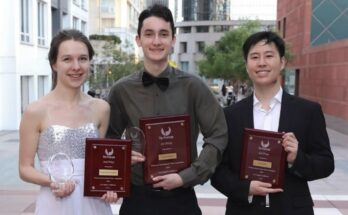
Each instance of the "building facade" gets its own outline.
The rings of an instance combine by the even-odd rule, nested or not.
[[[90,0],[90,27],[89,34],[112,35],[117,35],[121,40],[121,46],[122,50],[128,52],[126,53],[134,54],[138,53],[138,50],[135,41],[136,32],[138,23],[138,18],[140,13],[144,7],[144,0]]]
[[[348,1],[328,0],[278,0],[277,18],[278,28],[284,38],[290,46],[291,50],[295,55],[295,59],[288,65],[290,77],[288,81],[295,89],[296,94],[302,97],[321,103],[323,109],[325,113],[342,119],[348,120],[348,24]]]
[[[214,45],[226,32],[237,28],[244,22],[241,20],[234,20],[230,21],[195,21],[177,22],[176,25],[177,34],[176,37],[176,41],[173,54],[171,56],[172,59],[182,71],[198,74],[199,73],[198,62],[203,59],[203,51],[206,46]],[[275,27],[275,21],[269,20],[270,21],[265,20],[261,22],[261,28],[266,30]]]
[[[134,56],[136,61],[140,59],[142,55],[141,51],[138,47],[135,40],[137,32],[138,22],[138,18],[145,5],[145,0],[90,0],[90,28],[89,35],[113,35],[120,38],[121,42],[117,47],[113,47],[121,50],[121,51]],[[105,51],[105,45],[109,44],[104,42],[106,41],[91,40],[93,46],[96,53],[92,63],[93,63],[93,72],[95,80],[97,80],[99,76],[105,78],[105,85],[95,86],[97,85],[92,85],[93,90],[96,90],[98,96],[105,97],[108,93],[109,88],[111,85],[108,78],[111,73],[110,66],[119,63],[110,55],[110,51]]]
[[[207,21],[205,20],[219,21],[230,20],[230,0],[184,0],[186,1],[182,1],[183,19],[183,21]]]
[[[51,87],[51,71],[47,57],[48,52],[52,36],[62,28],[70,28],[74,27],[80,29],[84,26],[87,28],[88,12],[82,5],[88,6],[88,0],[77,0],[73,2],[68,0],[53,1],[49,0],[16,0],[12,1],[0,1],[0,24],[2,33],[0,35],[0,130],[13,130],[18,129],[22,114],[26,106],[49,92]],[[82,21],[86,21],[85,25]]]
[[[238,28],[245,19],[256,19],[260,20],[263,29],[269,29],[274,27],[276,18],[276,0],[268,0],[273,2],[273,4],[269,4],[265,10],[255,11],[252,16],[248,11],[255,7],[259,6],[259,4],[253,5],[255,0],[244,0],[242,4],[237,0],[216,0],[212,1],[208,0],[184,0],[181,5],[182,11],[182,21],[177,20],[176,24],[177,31],[176,42],[171,59],[176,63],[178,67],[184,71],[197,74],[200,72],[197,64],[203,57],[202,53],[204,50],[205,46],[213,45],[228,31]],[[264,15],[273,13],[273,17]]]

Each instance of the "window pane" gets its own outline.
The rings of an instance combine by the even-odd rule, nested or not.
[[[188,72],[189,64],[189,62],[187,61],[181,61],[180,63],[181,69],[182,71],[187,72]]]
[[[74,17],[73,18],[73,27],[74,29],[78,29],[78,18]]]
[[[45,12],[46,4],[44,2],[40,1],[38,1],[38,44],[43,46],[44,44],[45,46]]]
[[[29,17],[30,11],[30,7],[29,9],[30,3],[29,5],[30,0],[21,0],[21,41],[26,42],[30,42],[29,31],[29,23],[30,15]]]

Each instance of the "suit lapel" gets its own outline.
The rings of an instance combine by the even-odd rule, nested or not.
[[[284,91],[283,90],[281,109],[279,123],[278,131],[281,132],[286,131],[284,132],[289,131],[290,127],[290,120],[292,116],[291,111],[292,107],[291,103],[292,97],[291,95]]]
[[[242,117],[243,119],[243,124],[244,128],[254,128],[253,117],[253,95],[252,95],[248,97],[247,96],[244,110],[246,111],[243,111],[244,116]]]

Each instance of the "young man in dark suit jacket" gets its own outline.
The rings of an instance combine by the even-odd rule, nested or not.
[[[266,31],[253,34],[244,42],[243,49],[247,72],[253,84],[254,94],[232,106],[225,109],[225,116],[228,124],[229,138],[228,146],[224,154],[222,162],[217,169],[211,180],[212,186],[228,197],[226,209],[226,215],[236,214],[241,215],[265,214],[270,215],[292,215],[296,214],[307,215],[313,215],[313,202],[307,182],[329,176],[334,170],[334,160],[330,145],[323,114],[320,104],[293,96],[282,90],[280,75],[285,66],[285,47],[284,42],[276,33]],[[241,156],[242,152],[243,128],[253,128],[273,131],[284,132],[282,145],[286,153],[284,184],[283,188],[271,188],[272,184],[254,180],[240,180],[240,174]]]

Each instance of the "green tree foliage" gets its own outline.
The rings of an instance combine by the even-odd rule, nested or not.
[[[245,67],[245,62],[243,57],[242,46],[247,37],[261,29],[261,23],[257,20],[252,21],[246,21],[238,28],[228,32],[214,45],[206,47],[203,53],[205,58],[197,63],[200,71],[200,75],[204,76],[208,78],[217,78],[226,80],[230,80],[234,81],[239,80],[243,81],[248,79]],[[293,60],[293,55],[289,52],[289,48],[287,45],[285,58],[289,61]]]
[[[91,40],[107,41],[113,42],[115,44],[120,44],[121,42],[120,38],[118,36],[112,35],[99,35],[93,34],[95,35],[90,35],[89,38]]]
[[[238,28],[228,32],[214,45],[206,47],[203,53],[205,57],[204,59],[198,62],[200,73],[200,75],[204,76],[208,78],[218,78],[226,80],[247,80],[247,74],[245,70],[245,66],[242,51],[242,46],[246,38],[251,34],[257,31],[261,26],[259,21],[246,21]]]
[[[124,52],[115,50],[113,53],[113,55],[117,61],[117,63],[116,64],[112,64],[110,68],[111,70],[111,79],[114,81],[116,81],[121,78],[134,72],[139,70],[142,66],[142,64],[140,62],[136,63],[136,60],[134,54],[128,54]]]
[[[91,35],[90,39],[96,53],[95,59],[93,67],[93,74],[90,76],[89,81],[90,88],[95,89],[106,89],[113,85],[117,80],[139,69],[140,69],[140,63],[136,61],[134,54],[130,54],[124,51],[122,51],[120,47],[121,41],[118,36],[110,35]],[[125,44],[125,48],[127,49],[129,44]]]

